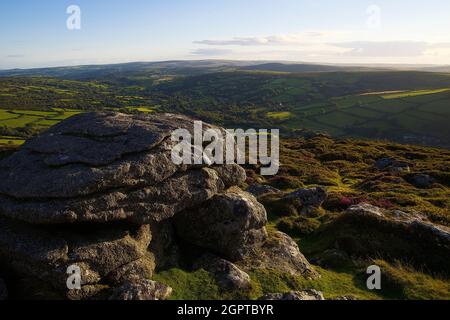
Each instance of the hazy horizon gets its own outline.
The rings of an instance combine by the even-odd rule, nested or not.
[[[375,67],[383,68],[381,67],[390,68],[411,68],[444,67],[449,67],[450,64],[424,64],[400,63],[396,64],[384,63],[330,63],[318,61],[305,62],[305,61],[272,60],[244,59],[216,59],[212,58],[210,59],[180,59],[168,60],[126,61],[110,63],[92,63],[82,64],[60,65],[43,65],[31,67],[18,68],[10,68],[0,69],[0,71],[20,70],[37,69],[58,68],[83,67],[96,66],[118,65],[139,63],[148,64],[152,64],[176,62],[230,62],[228,63],[236,62],[254,64],[276,63],[283,64],[296,64],[317,65],[321,65],[349,67]]]

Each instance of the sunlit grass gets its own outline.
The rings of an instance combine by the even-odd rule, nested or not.
[[[419,96],[424,95],[435,94],[445,92],[450,90],[449,88],[443,88],[445,89],[427,90],[405,91],[406,92],[394,93],[380,96],[384,99],[397,99],[401,98]]]
[[[291,112],[267,112],[266,115],[268,118],[276,120],[285,120],[290,118],[291,116]]]
[[[24,143],[26,141],[16,137],[0,137],[0,145],[20,145]]]

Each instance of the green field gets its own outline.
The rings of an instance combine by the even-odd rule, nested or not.
[[[422,90],[410,91],[398,93],[383,95],[381,96],[385,99],[397,99],[401,98],[418,96],[425,95],[434,94],[449,91],[450,89],[446,88],[445,89],[427,90]]]
[[[391,95],[387,99],[385,95],[379,96],[350,96],[341,98],[327,105],[321,105],[305,106],[295,110],[294,115],[288,120],[287,125],[292,128],[296,128],[302,126],[309,129],[326,132],[339,137],[347,136],[377,138],[397,141],[401,141],[406,136],[411,136],[411,139],[435,141],[441,139],[446,145],[450,145],[450,131],[448,125],[448,119],[450,119],[450,90],[437,89],[436,90],[420,91]]]
[[[26,139],[78,112],[112,110],[130,113],[142,112],[147,113],[158,111],[185,114],[209,122],[231,128],[279,128],[282,134],[291,136],[305,131],[319,131],[338,137],[352,137],[387,140],[404,143],[422,144],[434,146],[450,147],[450,132],[447,124],[450,113],[450,74],[436,73],[387,71],[379,72],[345,72],[297,73],[234,70],[211,73],[188,72],[184,68],[181,74],[167,74],[163,69],[154,71],[138,70],[128,73],[118,73],[102,72],[101,68],[84,79],[64,79],[72,74],[54,72],[59,78],[44,76],[12,77],[0,77],[0,135]]]
[[[20,145],[24,143],[26,141],[18,137],[4,136],[0,136],[0,145]]]
[[[3,131],[27,129],[44,130],[56,124],[61,121],[81,112],[80,111],[67,109],[68,110],[55,108],[51,111],[21,110],[0,110],[0,127]],[[25,140],[22,135],[0,135],[0,144],[13,144],[17,145],[22,144]]]
[[[269,112],[266,114],[268,118],[276,120],[285,120],[290,118],[291,116],[291,112]]]
[[[143,106],[139,106],[141,107],[128,107],[127,109],[131,112],[136,111],[146,113],[150,113],[155,112],[158,108],[157,106],[151,107]]]

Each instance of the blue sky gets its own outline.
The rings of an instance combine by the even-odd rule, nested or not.
[[[219,59],[280,60],[337,63],[403,63],[450,64],[450,2],[446,0],[411,1],[401,0],[333,0],[168,0],[38,0],[17,0],[0,2],[0,69],[33,67],[180,59]],[[77,5],[81,10],[81,30],[68,30],[65,23],[69,16],[65,11],[69,5]]]

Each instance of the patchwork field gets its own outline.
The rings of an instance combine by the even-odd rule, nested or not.
[[[423,95],[434,94],[449,91],[450,89],[446,88],[445,89],[427,90],[423,90],[409,91],[397,93],[381,95],[385,99],[395,99],[408,97],[421,96]]]
[[[205,121],[232,128],[279,128],[285,136],[297,136],[306,131],[320,131],[338,138],[349,137],[364,138],[443,147],[450,147],[450,129],[447,123],[450,116],[450,74],[418,72],[357,72],[283,73],[259,71],[229,71],[198,74],[198,70],[137,70],[127,73],[104,70],[95,70],[83,76],[71,74],[69,69],[60,75],[56,69],[54,76],[0,77],[0,135],[17,139],[3,138],[0,143],[17,143],[77,112],[105,110],[112,110],[130,113],[159,111],[186,114]]]
[[[357,137],[368,137],[406,142],[450,145],[450,130],[448,126],[448,120],[450,116],[450,91],[446,89],[437,89],[435,90],[406,92],[387,95],[383,93],[371,95],[360,95],[331,99],[328,104],[316,105],[308,105],[296,108],[293,115],[285,124],[292,128],[304,127],[313,130],[324,131],[338,137],[352,136]]]
[[[53,111],[18,110],[0,110],[0,129],[3,131],[31,128],[35,130],[44,130],[56,124],[61,121],[81,112],[76,110],[54,108]],[[5,135],[0,135],[0,144],[12,144],[17,145],[22,144],[25,140],[23,136]]]

